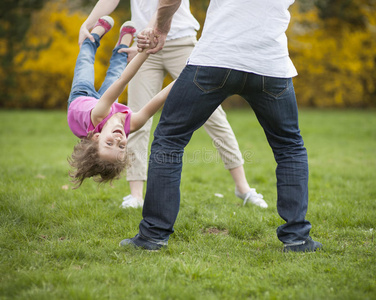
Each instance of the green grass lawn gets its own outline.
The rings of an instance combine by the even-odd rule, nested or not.
[[[234,186],[231,178],[218,157],[206,132],[202,129],[196,132],[186,150],[181,189],[182,196],[181,209],[168,248],[158,252],[151,252],[119,248],[118,244],[122,239],[132,237],[137,233],[142,209],[119,209],[123,197],[129,194],[129,188],[125,179],[98,188],[93,181],[88,179],[79,190],[72,190],[69,180],[67,158],[77,140],[68,129],[65,112],[37,111],[0,111],[0,299],[376,299],[376,179],[376,111],[329,111],[301,110],[300,125],[308,152],[310,168],[310,199],[307,217],[313,225],[311,233],[313,238],[323,243],[325,249],[317,253],[281,253],[282,245],[276,237],[276,228],[283,223],[276,211],[275,162],[262,130],[250,108],[240,111],[228,111],[228,118],[235,132],[246,161],[245,167],[248,180],[264,197],[270,208],[262,209],[251,205],[243,207],[241,201],[234,196]],[[222,194],[223,198],[215,197],[216,192]]]

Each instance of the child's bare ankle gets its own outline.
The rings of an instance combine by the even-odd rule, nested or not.
[[[120,29],[118,42],[117,42],[116,46],[119,46],[120,44],[125,45],[129,47],[131,45],[135,31],[136,33],[135,25],[132,21],[128,21],[124,23],[123,24]]]
[[[133,35],[131,34],[125,34],[121,39],[120,44],[121,44],[125,45],[129,47],[131,44],[133,39]]]
[[[104,35],[105,31],[105,29],[101,26],[97,26],[93,28],[91,32],[93,35],[93,33],[98,35],[100,38]]]
[[[114,24],[114,20],[109,16],[103,16],[105,17],[101,17],[94,26],[94,27],[91,32],[92,33],[96,34],[101,38],[112,28]]]

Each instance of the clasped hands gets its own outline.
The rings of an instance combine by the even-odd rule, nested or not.
[[[123,48],[118,51],[120,53],[124,52],[128,53],[128,63],[136,56],[137,52],[142,52],[145,50],[147,54],[155,54],[163,48],[166,38],[167,34],[158,33],[157,29],[150,28],[146,28],[140,32],[137,36],[137,46],[133,46],[129,48]]]
[[[147,28],[143,30],[137,35],[137,47],[138,52],[142,52],[147,48],[146,53],[150,54],[154,54],[161,50],[163,48],[166,38],[167,34],[164,34],[160,32],[156,29],[151,28]]]

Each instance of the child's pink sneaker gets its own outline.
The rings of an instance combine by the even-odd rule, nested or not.
[[[118,42],[117,42],[116,46],[119,46],[122,38],[125,34],[131,34],[133,39],[133,37],[136,31],[135,24],[134,22],[130,21],[126,21],[121,27],[120,29]]]
[[[114,21],[112,17],[108,16],[104,16],[100,18],[94,26],[93,29],[98,26],[100,26],[104,28],[105,30],[104,34],[101,37],[101,38],[113,27],[114,23]]]

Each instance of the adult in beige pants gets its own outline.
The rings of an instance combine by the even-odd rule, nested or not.
[[[164,48],[156,54],[150,55],[128,85],[128,106],[136,113],[162,89],[163,81],[168,72],[175,80],[186,64],[188,58],[196,43],[196,32],[200,27],[190,11],[189,0],[183,0],[180,7],[173,17],[172,24]],[[255,189],[251,189],[246,179],[243,166],[244,162],[235,136],[223,110],[221,105],[204,124],[205,129],[213,140],[226,169],[228,169],[235,183],[235,195],[242,199],[244,204],[249,202],[266,209],[267,205],[262,195],[257,193]],[[144,183],[147,179],[148,149],[152,119],[150,119],[141,129],[129,136],[127,148],[130,160],[130,165],[127,170],[127,180],[130,185],[131,194],[123,198],[122,207],[143,207],[143,191]],[[132,19],[138,32],[146,27],[156,11],[158,4],[158,0],[131,0],[131,7]],[[120,0],[99,0],[82,26],[80,31],[79,44],[86,38],[91,38],[88,29],[104,14],[110,14],[116,7]],[[121,50],[128,53],[128,62],[134,57],[137,51],[135,44],[132,48]]]

